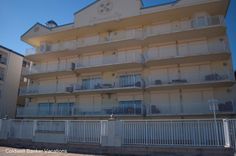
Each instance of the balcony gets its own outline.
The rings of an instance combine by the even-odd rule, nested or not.
[[[144,31],[144,38],[146,38],[145,42],[149,43],[162,43],[174,41],[178,40],[182,40],[195,38],[206,37],[214,37],[221,36],[225,35],[225,26],[224,17],[222,16],[211,16],[207,17],[203,17],[205,18],[200,20],[196,19],[192,19],[183,21],[175,21],[171,23],[169,23],[157,25],[147,27]]]
[[[79,73],[103,71],[110,71],[118,69],[126,69],[127,67],[131,68],[135,68],[142,67],[143,59],[141,54],[139,54],[132,52],[131,54],[125,53],[116,55],[99,57],[99,58],[95,57],[88,59],[79,59],[78,61],[65,63],[55,63],[52,65],[40,65],[33,66],[30,68],[25,68],[22,73],[25,76],[33,78],[38,77],[50,76],[50,75],[54,76],[58,76],[62,75],[71,74],[74,72]]]
[[[235,82],[232,74],[223,75],[215,73],[211,74],[203,75],[198,75],[199,77],[199,79],[182,78],[176,79],[165,80],[150,78],[155,80],[151,80],[146,87],[147,89],[152,90],[156,90],[181,88],[188,88],[195,87],[193,88],[209,87],[213,87],[232,86]]]
[[[39,65],[28,67],[30,68],[25,68],[22,70],[22,74],[27,77],[35,78],[40,77],[57,76],[59,76],[73,73],[74,67],[72,63],[62,63],[58,64],[50,65],[43,66],[39,64]]]
[[[41,96],[58,95],[66,95],[70,93],[68,91],[67,93],[66,86],[68,85],[64,84],[60,84],[56,85],[56,84],[54,85],[51,84],[47,85],[32,85],[20,88],[20,91],[19,96]]]
[[[185,115],[212,115],[214,112],[215,109],[215,113],[220,115],[221,114],[235,114],[236,112],[236,105],[235,101],[231,100],[214,100],[214,103],[210,102],[213,100],[208,100],[208,101],[203,104],[205,105],[206,105],[208,109],[204,110],[201,111],[203,112],[199,112],[195,110],[192,110],[192,112],[182,111],[184,112],[171,112],[170,110],[168,114],[168,112],[164,112],[156,105],[148,105],[147,110],[147,114],[149,114],[151,116],[168,116]],[[195,103],[193,104],[201,106],[202,104],[203,103]]]
[[[140,79],[139,79],[131,77],[126,80],[117,80],[113,83],[102,82],[102,80],[101,79],[96,81],[85,81],[87,82],[77,84],[77,83],[72,84],[44,85],[39,85],[23,87],[20,90],[20,96],[39,96],[60,95],[80,94],[92,92],[101,93],[111,93],[119,91],[128,91],[132,90],[133,91],[142,89],[144,85],[144,82]]]
[[[108,106],[103,105],[98,105],[94,104],[93,106],[89,106],[85,104],[63,103],[63,105],[57,104],[47,103],[48,107],[41,107],[38,105],[31,104],[31,106],[19,107],[17,109],[16,117],[20,118],[23,117],[79,117],[110,117],[110,115],[121,116],[140,116],[144,115],[151,116],[178,116],[201,115],[213,115],[213,107],[211,103],[206,102],[204,105],[207,105],[207,109],[199,111],[191,110],[194,112],[189,112],[185,111],[181,112],[168,112],[164,112],[156,105],[146,105],[142,104],[143,102],[136,101],[138,102],[132,101],[127,101],[124,105],[119,104],[115,104]],[[232,100],[218,100],[215,104],[215,110],[216,114],[234,114],[236,111],[236,103]],[[200,106],[204,103],[199,103]]]
[[[139,46],[140,44],[161,43],[173,41],[183,39],[188,39],[192,38],[207,37],[212,37],[221,36],[225,35],[225,31],[224,16],[214,16],[212,17],[206,17],[204,21],[201,21],[194,19],[183,21],[177,21],[170,23],[158,25],[150,26],[143,29],[142,28],[123,31],[110,32],[104,35],[100,35],[78,39],[79,40],[68,41],[63,43],[51,44],[43,44],[40,48],[32,49],[26,51],[29,59],[33,60],[41,60],[45,59],[44,55],[47,55],[47,59],[52,58],[65,56],[78,54],[78,48],[80,52],[89,52],[101,50],[101,51],[106,50],[122,47],[128,47]],[[38,55],[43,53],[43,56]],[[70,51],[70,53],[67,52]]]
[[[84,72],[110,71],[120,69],[135,68],[142,67],[143,63],[143,59],[141,54],[133,53],[131,55],[127,54],[126,56],[125,54],[123,55],[105,56],[101,58],[93,58],[88,61],[84,62],[86,61],[81,60],[81,63],[77,63],[76,66],[75,70],[77,73]]]
[[[78,54],[78,50],[75,50],[79,48],[81,52],[90,52],[94,51],[103,50],[113,49],[117,47],[123,47],[130,44],[131,45],[137,45],[137,41],[141,39],[142,35],[142,29],[130,29],[132,30],[117,31],[113,32],[109,32],[106,34],[104,34],[88,37],[83,38],[76,40],[69,41],[61,43],[53,44],[45,44],[40,46],[42,47],[38,48],[34,49],[35,48],[27,49],[25,54],[29,56],[32,55],[36,54],[45,53],[43,54],[57,52],[56,55],[59,56],[62,52],[67,52],[67,54],[61,55],[62,56],[68,56],[68,50],[69,51],[71,51],[73,55],[74,53]]]
[[[57,104],[51,104],[47,105],[50,106],[45,108],[41,108],[38,106],[32,106],[18,107],[17,110],[17,117],[72,117],[101,116],[105,116],[109,117],[113,114],[119,116],[133,116],[142,115],[143,113],[143,108],[141,104],[137,105],[133,103],[128,104],[125,106],[104,106],[99,107],[97,106],[89,106],[78,104],[80,105],[75,105],[71,103],[72,105],[61,107]]]
[[[72,86],[71,87],[72,92],[76,94],[88,93],[88,92],[105,93],[112,93],[121,91],[125,92],[126,91],[133,91],[137,90],[138,91],[142,89],[144,85],[144,83],[140,80],[141,81],[129,82],[124,84],[120,84],[122,83],[115,81],[117,82],[112,84],[110,83],[98,83],[93,85],[87,86],[82,85],[78,84],[76,84]]]
[[[145,57],[146,63],[148,66],[159,65],[167,65],[186,62],[184,63],[192,63],[202,61],[200,62],[209,61],[219,61],[229,59],[230,57],[229,47],[228,46],[222,38],[218,38],[213,40],[205,41],[198,41],[186,43],[174,44],[167,46],[151,48],[146,54]]]

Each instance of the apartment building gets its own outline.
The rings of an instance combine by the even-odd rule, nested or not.
[[[22,61],[24,57],[24,56],[12,50],[0,45],[0,118],[4,118],[8,117],[11,118],[15,118],[16,109],[16,105],[17,101],[19,84],[21,75],[21,71]]]
[[[235,82],[232,66],[232,60],[226,32],[225,18],[229,2],[228,0],[180,0],[170,3],[145,8],[141,0],[99,0],[74,14],[74,23],[58,26],[55,21],[48,21],[45,25],[37,23],[22,35],[22,40],[35,47],[27,51],[26,58],[32,62],[24,72],[23,76],[28,78],[27,86],[20,87],[20,96],[26,98],[24,106],[17,109],[17,118],[38,118],[61,119],[94,118],[98,119],[108,118],[112,115],[118,118],[132,119],[153,118],[212,118],[214,111],[220,116],[230,116],[235,114],[235,92],[232,88]]]

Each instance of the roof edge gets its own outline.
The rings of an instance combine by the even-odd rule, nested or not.
[[[142,2],[142,7],[139,9],[146,9],[155,7],[168,5],[171,4],[175,4],[179,2],[181,0],[170,1],[172,2],[167,2],[159,4],[153,5],[146,7],[143,5],[143,3],[144,5],[143,0],[141,0]]]
[[[83,8],[75,12],[74,15],[75,15],[81,12],[91,6],[100,1],[101,0],[95,0],[95,1]]]
[[[49,30],[50,32],[51,30],[51,29],[42,24],[38,22],[36,23],[28,29],[25,33],[21,35],[21,39],[22,38],[31,30],[37,25],[39,25]]]
[[[1,48],[15,54],[21,56],[22,57],[26,57],[24,55],[12,50],[13,49],[10,49],[4,46],[0,45],[0,49]]]

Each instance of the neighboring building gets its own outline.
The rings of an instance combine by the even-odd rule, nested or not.
[[[17,101],[19,84],[21,75],[22,63],[24,56],[12,50],[7,48],[0,45],[0,118],[3,118],[7,117],[11,118],[15,118],[16,106]]]
[[[232,67],[231,54],[228,44],[228,39],[226,34],[225,17],[229,3],[229,0],[181,0],[163,5],[144,8],[141,0],[100,0],[75,13],[74,23],[59,26],[53,21],[49,21],[45,26],[38,23],[22,35],[22,40],[33,46],[36,50],[30,50],[26,58],[32,62],[29,68],[23,74],[28,80],[28,86],[20,88],[20,96],[25,97],[26,101],[25,106],[17,109],[17,118],[49,118],[53,119],[62,118],[75,119],[94,118],[98,119],[107,118],[112,114],[116,117],[128,119],[129,118],[141,119],[145,116],[149,118],[200,118],[207,117],[212,118],[212,104],[216,105],[218,114],[223,116],[235,114],[235,93],[231,92],[235,81]]]
[[[27,71],[30,66],[31,61],[30,61],[25,58],[23,60],[22,66],[22,70],[21,74],[22,76],[22,73],[25,73],[26,69]],[[28,85],[28,81],[27,77],[21,76],[21,79],[20,77],[20,82],[19,86],[22,87],[26,87]],[[25,104],[25,97],[21,96],[18,96],[17,102],[17,106],[24,106]]]

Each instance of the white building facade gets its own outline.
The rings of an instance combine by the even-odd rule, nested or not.
[[[235,93],[232,88],[235,82],[232,65],[231,53],[226,32],[225,17],[229,1],[225,0],[182,0],[159,6],[144,8],[142,2],[138,0],[99,0],[74,14],[74,22],[70,24],[59,26],[53,21],[49,21],[46,26],[37,23],[22,36],[22,40],[33,46],[35,50],[29,50],[26,58],[32,61],[31,65],[22,74],[29,79],[28,85],[20,88],[20,96],[26,99],[25,106],[17,109],[17,118],[64,118],[68,119],[75,118],[93,118],[100,119],[107,118],[113,115],[119,118],[131,118],[140,119],[144,117],[157,118],[211,118],[214,110],[221,116],[235,115]]]

